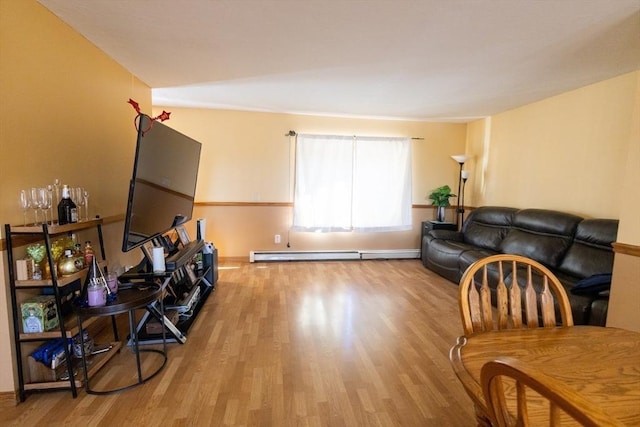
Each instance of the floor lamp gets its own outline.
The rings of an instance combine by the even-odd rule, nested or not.
[[[471,157],[464,155],[452,155],[451,157],[460,165],[459,173],[458,192],[456,212],[456,225],[459,230],[460,226],[461,228],[460,215],[461,213],[463,218],[464,215],[464,209],[463,204],[461,207],[461,200],[462,196],[461,193],[463,190],[463,164]],[[466,177],[464,181],[466,184]]]
[[[462,186],[460,194],[461,194],[460,199],[461,200],[460,207],[460,226],[461,228],[463,223],[464,225],[464,211],[465,213],[464,204],[464,199],[465,187],[467,179],[468,179],[469,173],[468,171],[463,170],[460,175],[462,182]]]

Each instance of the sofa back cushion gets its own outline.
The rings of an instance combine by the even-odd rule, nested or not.
[[[574,240],[567,252],[559,267],[560,271],[579,278],[586,278],[597,274],[612,273],[614,254],[611,244],[617,240],[618,220],[612,219],[585,219],[578,224]]]
[[[524,209],[516,212],[511,229],[500,245],[500,251],[504,253],[521,255],[535,260],[549,267],[557,267],[567,251],[573,239],[576,229],[582,218],[578,216],[562,212],[539,209]]]
[[[486,207],[480,207],[472,211],[463,225],[462,231],[465,243],[479,247],[498,251],[502,241],[507,234],[512,224],[514,215],[518,211],[516,208],[484,206]]]

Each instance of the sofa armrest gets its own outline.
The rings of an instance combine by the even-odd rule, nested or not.
[[[591,303],[591,307],[589,319],[589,324],[597,326],[606,326],[607,315],[608,309],[608,298],[598,298]]]
[[[428,232],[428,236],[435,239],[445,240],[449,240],[463,242],[464,240],[463,235],[461,232],[449,230],[437,229],[439,230],[432,230]]]

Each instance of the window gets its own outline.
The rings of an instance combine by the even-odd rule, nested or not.
[[[301,231],[391,231],[408,230],[412,229],[411,208],[411,140],[407,138],[365,137],[300,134],[297,139],[296,154],[296,172],[294,202],[294,230]]]

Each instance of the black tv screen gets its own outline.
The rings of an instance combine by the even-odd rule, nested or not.
[[[126,252],[147,242],[190,220],[192,216],[201,148],[201,143],[159,122],[155,122],[145,115],[139,115],[138,131],[132,178],[130,184],[126,215],[122,250]]]

